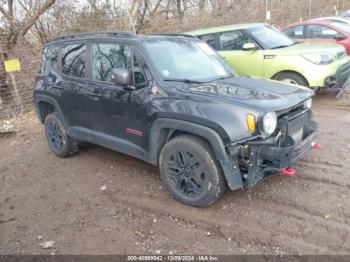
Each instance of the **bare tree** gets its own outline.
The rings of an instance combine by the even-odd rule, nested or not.
[[[0,5],[0,13],[5,19],[4,26],[5,30],[6,49],[10,50],[16,45],[19,38],[25,36],[31,27],[35,24],[42,14],[50,8],[54,4],[56,0],[34,1],[29,0],[25,1],[18,0],[18,4],[13,0],[1,0]],[[15,6],[21,6],[24,12],[18,12],[18,15],[15,11]]]

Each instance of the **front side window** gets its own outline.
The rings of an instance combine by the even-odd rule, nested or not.
[[[334,39],[338,34],[338,32],[330,28],[325,26],[315,25],[309,25],[308,28],[308,38],[313,38],[330,39]]]
[[[303,34],[304,29],[304,26],[300,25],[299,26],[295,26],[288,29],[287,30],[285,33],[286,33],[286,35],[292,38],[298,38],[296,39],[304,38],[304,32]]]
[[[225,32],[220,34],[220,50],[225,51],[238,50],[242,50],[244,44],[253,42],[245,35],[245,34],[240,31],[232,31],[228,32]]]
[[[82,44],[77,44],[79,45],[68,45],[63,48],[62,55],[62,72],[67,75],[69,76],[83,78],[85,77],[86,69],[86,45]]]
[[[171,39],[153,39],[145,41],[144,45],[147,53],[157,70],[164,79],[184,79],[202,81],[210,81],[219,78],[233,76],[234,74],[227,64],[223,61],[211,47],[205,43],[194,39],[173,38]]]
[[[131,69],[132,61],[132,54],[130,46],[124,44],[108,43],[103,43],[99,44],[94,44],[92,48],[92,74],[93,80],[109,82],[112,82],[111,73],[113,68],[118,68]]]

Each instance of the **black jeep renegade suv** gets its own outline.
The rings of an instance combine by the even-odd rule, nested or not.
[[[232,190],[253,186],[264,178],[290,166],[294,161],[303,157],[311,149],[317,126],[312,120],[311,99],[313,92],[306,88],[279,82],[236,77],[234,73],[208,45],[193,37],[178,35],[159,35],[139,36],[129,33],[117,32],[113,33],[96,33],[58,37],[45,46],[41,70],[37,78],[34,98],[38,116],[45,125],[46,134],[50,148],[60,157],[66,157],[76,152],[81,141],[93,143],[136,157],[154,165],[159,165],[161,178],[174,198],[186,204],[199,207],[207,206],[220,197],[227,186]]]

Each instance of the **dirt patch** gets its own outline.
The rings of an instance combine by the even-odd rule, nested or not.
[[[208,208],[198,209],[184,206],[171,199],[160,182],[158,169],[139,160],[96,146],[91,146],[81,149],[80,153],[68,159],[57,158],[49,149],[45,139],[42,125],[36,120],[13,136],[0,137],[0,254],[7,254],[159,254],[350,254],[350,248],[350,144],[350,131],[350,97],[347,93],[343,99],[337,100],[332,95],[324,94],[314,100],[315,117],[321,127],[317,137],[322,148],[296,164],[297,176],[290,178],[275,176],[268,179],[251,190],[251,202],[244,191],[227,191],[223,198]],[[47,241],[55,241],[54,246],[45,250],[39,245]]]

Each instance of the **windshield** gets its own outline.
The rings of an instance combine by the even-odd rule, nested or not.
[[[229,67],[207,44],[194,39],[173,38],[171,39],[153,39],[144,41],[145,48],[153,64],[164,79],[195,81],[210,81],[227,77],[235,75]]]
[[[350,33],[350,25],[339,22],[331,22],[330,24],[335,27],[347,33]]]
[[[290,46],[294,44],[294,41],[290,38],[285,35],[278,30],[275,29],[270,26],[267,26],[263,25],[265,26],[260,26],[247,29],[247,31],[263,45],[266,49],[270,49],[281,48]]]

